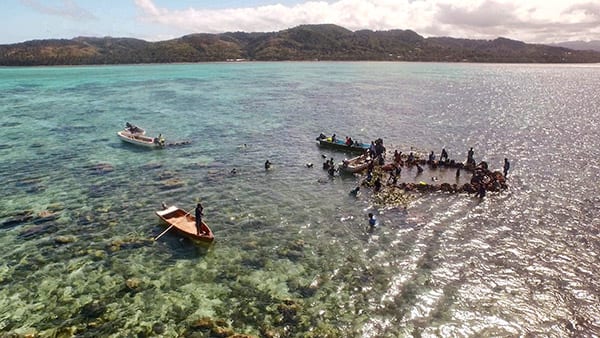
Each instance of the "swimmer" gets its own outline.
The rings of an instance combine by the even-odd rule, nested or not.
[[[373,213],[369,213],[368,215],[369,221],[368,219],[369,225],[369,231],[373,231],[377,223],[377,221]]]

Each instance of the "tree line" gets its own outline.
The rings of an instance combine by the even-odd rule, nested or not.
[[[194,62],[209,62],[235,60],[264,61],[296,61],[319,60],[356,61],[418,61],[463,62],[526,63],[585,63],[600,62],[600,52],[590,51],[578,51],[560,47],[528,43],[502,38],[491,40],[476,40],[441,37],[425,38],[410,30],[371,31],[367,30],[352,31],[336,25],[304,25],[277,32],[261,33],[232,32],[219,34],[193,34],[170,40],[153,42],[130,38],[94,37],[79,37],[72,39],[34,40],[21,43],[0,46],[0,66],[73,65],[161,63]]]

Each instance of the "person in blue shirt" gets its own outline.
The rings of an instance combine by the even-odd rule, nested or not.
[[[373,213],[369,213],[368,215],[369,219],[369,230],[372,231],[373,231],[377,223],[377,221]]]

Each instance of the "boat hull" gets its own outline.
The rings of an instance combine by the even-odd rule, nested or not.
[[[214,240],[214,233],[203,220],[201,227],[202,232],[198,235],[195,223],[195,216],[175,206],[171,206],[163,210],[160,210],[155,212],[165,226],[173,226],[174,230],[181,235],[187,237],[197,243],[206,245],[211,244]]]
[[[160,143],[156,143],[154,138],[146,136],[142,134],[133,134],[126,131],[120,131],[116,133],[120,139],[125,142],[136,145],[152,149],[162,148],[163,147]]]
[[[370,146],[369,144],[359,143],[357,144],[355,143],[351,145],[347,145],[341,140],[332,141],[329,139],[321,139],[317,141],[320,146],[323,147],[334,149],[346,152],[357,153],[361,154],[368,150]]]
[[[369,165],[369,158],[363,155],[361,155],[351,159],[343,161],[338,167],[341,172],[347,173],[351,174],[356,173],[363,171],[367,169]]]

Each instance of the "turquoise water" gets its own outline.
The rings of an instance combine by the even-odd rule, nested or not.
[[[600,99],[597,94],[599,66],[437,64],[433,63],[313,63],[231,63],[73,67],[0,68],[0,173],[3,201],[0,207],[0,333],[93,336],[182,336],[208,333],[194,324],[205,316],[234,332],[258,336],[306,337],[503,336],[534,334],[549,336],[600,334],[599,276],[597,271],[599,244],[598,156]],[[314,139],[320,132],[347,135],[364,142],[383,137],[388,150],[449,151],[451,158],[464,161],[469,147],[474,147],[476,160],[487,160],[493,169],[500,169],[505,156],[512,160],[508,191],[481,200],[467,195],[415,194],[407,208],[386,208],[373,204],[372,193],[365,188],[357,200],[347,194],[359,181],[353,176],[329,178],[321,168],[322,155],[340,160],[347,155],[316,147]],[[169,233],[156,242],[151,239],[164,231],[154,213],[163,201],[190,210],[199,199],[205,206],[205,219],[215,232],[216,242],[207,250]],[[143,127],[151,137],[161,133],[170,143],[189,140],[190,144],[148,151],[122,142],[115,135],[127,121]],[[368,211],[375,213],[381,225],[373,233],[365,232]],[[31,218],[22,222],[8,222],[29,211]],[[263,170],[266,159],[273,163],[272,171]],[[406,169],[405,178],[420,180]]]

